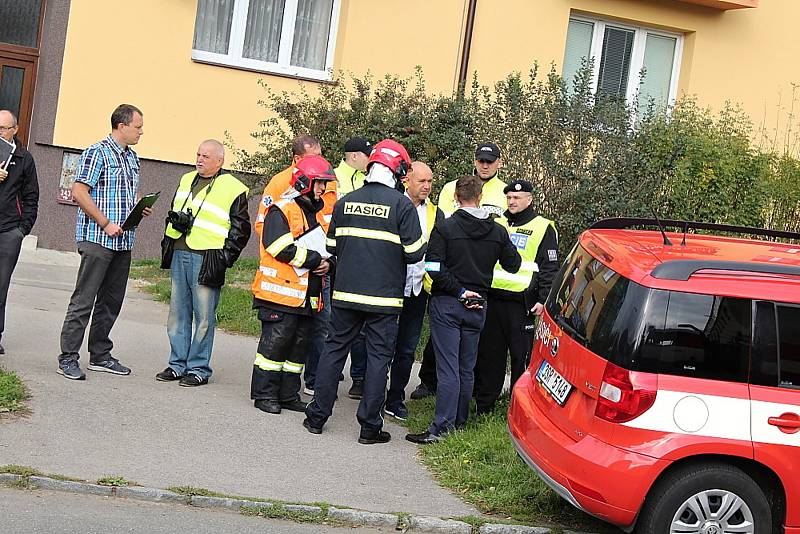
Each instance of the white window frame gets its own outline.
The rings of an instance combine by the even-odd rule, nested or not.
[[[322,81],[332,80],[333,59],[339,20],[341,0],[333,0],[330,28],[324,69],[320,70],[290,65],[293,44],[298,0],[285,0],[279,51],[278,62],[270,62],[242,57],[245,38],[246,24],[250,0],[235,0],[232,18],[228,54],[221,54],[192,48],[191,57],[194,61],[286,76]]]
[[[640,87],[647,34],[676,38],[676,43],[671,74],[667,105],[672,106],[676,101],[684,38],[683,34],[654,29],[649,27],[626,24],[612,20],[575,14],[571,14],[569,19],[593,24],[592,40],[590,50],[590,58],[593,58],[593,68],[591,84],[592,93],[596,93],[599,80],[600,66],[606,26],[634,31],[634,44],[631,52],[630,71],[628,75],[628,84],[625,97],[627,102],[632,102],[636,97]]]

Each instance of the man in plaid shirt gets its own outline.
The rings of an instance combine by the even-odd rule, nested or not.
[[[137,202],[139,179],[139,158],[130,147],[137,144],[143,132],[143,115],[139,109],[129,104],[120,104],[111,115],[112,131],[108,136],[83,152],[78,163],[72,195],[78,206],[76,233],[77,248],[81,258],[75,289],[71,298],[62,329],[58,373],[71,380],[85,380],[85,375],[78,364],[79,352],[90,316],[92,320],[89,332],[88,347],[90,358],[88,369],[120,375],[129,375],[131,371],[111,355],[113,344],[108,336],[121,309],[129,273],[135,229],[123,231],[121,226]],[[143,214],[151,215],[149,207]]]

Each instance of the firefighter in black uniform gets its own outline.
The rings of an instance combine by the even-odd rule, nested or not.
[[[308,405],[303,425],[313,434],[321,434],[323,426],[332,413],[340,376],[351,345],[361,329],[365,329],[367,348],[367,365],[363,394],[357,413],[361,429],[358,441],[363,444],[386,443],[392,437],[382,429],[388,370],[392,359],[398,328],[398,317],[402,311],[407,264],[417,263],[423,258],[426,248],[417,213],[411,201],[401,191],[401,178],[407,174],[411,161],[405,148],[395,141],[387,139],[376,144],[368,163],[368,172],[364,186],[348,194],[337,202],[327,236],[327,250],[336,257],[337,269],[332,296],[332,313],[328,338],[317,371],[314,401]]]

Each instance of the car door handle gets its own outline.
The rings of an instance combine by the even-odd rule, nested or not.
[[[794,433],[800,430],[800,416],[794,413],[786,412],[777,417],[768,417],[768,424],[779,427],[782,432],[790,433]]]

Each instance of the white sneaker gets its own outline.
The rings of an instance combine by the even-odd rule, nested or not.
[[[313,389],[306,387],[304,387],[303,390],[304,393],[308,395],[313,397],[315,395],[315,391]]]

